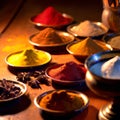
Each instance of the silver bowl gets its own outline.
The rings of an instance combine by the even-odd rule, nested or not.
[[[108,78],[103,77],[101,71],[100,73],[101,66],[104,62],[116,56],[120,56],[120,50],[112,50],[114,51],[109,51],[101,52],[94,54],[86,59],[85,64],[86,69],[87,67],[86,80],[86,84],[90,90],[94,92],[96,94],[103,97],[109,97],[112,101],[107,105],[102,107],[99,112],[98,116],[99,120],[119,120],[120,118],[120,86],[120,79],[116,79]]]

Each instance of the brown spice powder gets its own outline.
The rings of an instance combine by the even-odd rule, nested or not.
[[[46,45],[53,45],[51,44],[55,45],[53,44],[59,44],[64,43],[69,40],[67,39],[69,38],[62,36],[61,36],[56,32],[57,31],[52,28],[46,28],[42,30],[36,35],[32,38],[32,41],[39,44]]]

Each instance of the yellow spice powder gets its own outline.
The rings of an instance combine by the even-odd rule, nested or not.
[[[49,60],[48,56],[47,58],[46,55],[43,51],[39,51],[31,49],[27,49],[22,52],[17,53],[12,55],[8,58],[8,62],[11,64],[15,65],[16,66],[26,66],[29,65],[27,66],[31,65],[31,66],[35,65],[39,65],[44,63]]]
[[[82,55],[85,56],[83,55],[87,56],[101,51],[109,50],[110,49],[106,46],[107,45],[102,42],[95,40],[90,39],[92,38],[87,38],[82,41],[78,42],[77,43],[72,45],[73,46],[70,46],[69,50],[70,48],[70,52],[71,50],[74,54],[78,55]]]

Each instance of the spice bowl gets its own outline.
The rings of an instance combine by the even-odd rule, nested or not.
[[[89,38],[82,39],[84,40],[79,40],[71,42],[71,43],[66,46],[66,51],[67,49],[68,53],[72,54],[74,57],[82,62],[83,62],[87,59],[86,58],[93,54],[94,54],[98,52],[109,50],[112,50],[112,47],[104,42],[102,41],[93,39],[88,37]]]
[[[1,89],[0,98],[0,103],[3,103],[11,101],[16,100],[24,95],[25,95],[25,94],[27,90],[27,86],[23,83],[15,80],[11,80],[3,79],[1,80],[0,81],[0,91]]]
[[[39,67],[45,65],[50,62],[52,58],[50,53],[47,52],[42,50],[32,49],[30,48],[29,50],[28,48],[20,51],[19,51],[11,53],[5,58],[5,61],[8,66],[16,68],[32,68]]]
[[[32,23],[38,27],[48,27],[55,28],[59,29],[67,25],[68,25],[73,22],[74,18],[69,15],[65,13],[62,13],[58,11],[53,7],[51,6],[49,6],[40,13],[30,18],[32,19],[30,19],[31,23]]]
[[[45,73],[48,78],[52,80],[52,82],[56,84],[57,85],[69,87],[70,86],[79,86],[77,85],[81,86],[82,89],[84,85],[85,87],[85,76],[86,70],[83,64],[78,64],[74,62],[71,61],[66,63],[60,64],[56,64],[52,66],[47,68],[45,72]]]
[[[67,31],[77,37],[84,37],[85,38],[86,37],[99,38],[108,32],[109,29],[102,23],[100,22],[94,22],[87,20],[84,21],[79,23],[72,24],[67,27]]]
[[[34,22],[34,20],[37,15],[30,18],[30,22],[38,28],[45,28],[49,27],[57,29],[61,29],[65,27],[66,26],[67,26],[73,22],[74,21],[73,17],[72,17],[69,15],[65,13],[62,14],[62,15],[65,19],[67,19],[65,18],[70,19],[68,23],[64,24],[50,25],[52,24],[46,24],[38,22]]]
[[[109,33],[105,35],[104,35],[102,39],[103,39],[103,42],[104,40],[107,44],[111,45],[112,48],[116,50],[119,50],[120,48],[120,39],[119,41],[120,37],[120,33]]]
[[[109,119],[112,120],[116,120],[120,119],[120,110],[119,112],[120,106],[120,78],[113,77],[113,73],[110,77],[106,77],[103,75],[102,68],[103,64],[107,61],[115,57],[116,56],[120,56],[120,51],[118,50],[113,50],[111,51],[100,52],[95,54],[94,54],[86,59],[85,63],[86,69],[87,67],[86,78],[86,83],[89,89],[94,93],[101,97],[108,98],[112,101],[108,103],[108,104],[102,107],[101,108],[98,115],[99,119],[100,120],[105,120]],[[118,63],[117,67],[119,65]],[[114,69],[113,71],[116,69],[112,68]],[[109,67],[108,69],[110,69]],[[109,73],[109,70],[108,71]]]
[[[71,116],[71,114],[74,114],[79,112],[79,113],[84,111],[88,106],[89,102],[89,98],[84,94],[81,92],[80,92],[73,90],[67,90],[62,89],[58,90],[52,90],[45,92],[41,94],[36,97],[35,96],[34,103],[36,107],[44,112],[48,113],[50,115],[57,116],[55,117],[66,116]],[[78,104],[75,108],[75,102],[78,102]],[[78,98],[75,101],[74,97]],[[70,99],[65,99],[65,98],[69,98]],[[47,96],[47,101],[46,99]],[[72,97],[73,99],[70,98]],[[56,104],[53,103],[55,102]],[[44,99],[44,103],[43,101]],[[70,102],[71,100],[71,104]],[[66,105],[67,103],[67,107]],[[68,108],[69,106],[69,110]],[[44,105],[45,104],[47,105]],[[55,105],[52,105],[53,104]],[[63,109],[64,108],[66,109]]]
[[[52,28],[46,28],[42,30],[38,33],[36,33],[30,36],[29,41],[29,43],[36,47],[41,49],[43,50],[47,50],[49,53],[49,51],[52,52],[58,52],[64,50],[62,49],[66,50],[66,45],[73,41],[74,41],[75,37],[69,33],[67,32],[59,31],[61,30],[56,30]]]

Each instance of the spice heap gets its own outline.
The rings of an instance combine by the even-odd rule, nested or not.
[[[120,66],[119,68],[120,62],[120,57],[118,56],[116,56],[112,58],[104,63],[101,68],[102,75],[107,78],[112,78],[117,79],[115,78],[120,79]]]
[[[71,30],[72,31],[78,35],[83,36],[98,36],[104,33],[104,30],[99,26],[92,22],[88,20],[84,21],[75,26],[72,27]]]
[[[41,45],[53,45],[66,43],[70,41],[71,39],[69,36],[61,35],[54,29],[52,28],[46,28],[42,30],[32,38],[32,41]]]
[[[108,46],[107,47],[105,43],[97,40],[94,40],[90,38],[87,38],[83,40],[75,43],[76,44],[72,44],[69,48],[70,51],[76,55],[87,56],[91,55],[95,53],[107,50],[111,50],[110,49]]]
[[[49,70],[48,72],[49,76],[52,76],[50,77],[63,81],[61,80],[70,81],[77,81],[85,79],[85,76],[86,70],[83,64],[78,64],[74,62],[70,61],[72,62],[68,62],[64,64],[62,64],[62,65],[55,68]]]
[[[55,9],[54,7],[50,6],[48,7],[34,18],[33,20],[34,22],[43,24],[53,26],[64,25],[68,24],[72,22],[72,19],[67,17],[64,17],[63,14],[62,14]]]
[[[76,95],[75,94],[71,92],[67,92],[64,90],[60,90],[58,91],[54,91],[51,93],[42,98],[39,104],[40,104],[41,107],[50,109],[54,110],[63,111],[70,111],[74,110],[79,109],[84,105],[84,101],[83,100],[80,96]]]
[[[18,66],[29,66],[40,65],[45,63],[49,61],[50,58],[48,57],[44,51],[40,51],[33,49],[26,49],[22,51],[11,55],[11,56],[8,57],[8,62],[13,65]]]
[[[21,94],[21,89],[19,87],[15,86],[13,82],[10,82],[5,79],[1,80],[0,81],[0,100],[2,100],[16,97]]]

